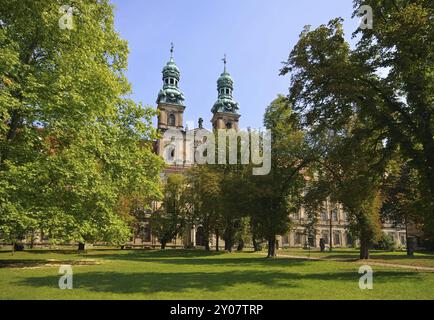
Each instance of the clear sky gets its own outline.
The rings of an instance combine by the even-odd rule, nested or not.
[[[240,128],[256,128],[262,127],[263,114],[265,109],[278,94],[288,94],[289,77],[278,76],[282,61],[286,60],[300,33],[305,25],[310,25],[314,28],[336,17],[343,17],[345,21],[345,31],[349,40],[358,23],[358,19],[351,19],[353,9],[351,0],[201,0],[112,0],[115,6],[115,25],[122,38],[128,40],[130,49],[128,77],[133,86],[133,99],[155,107],[156,97],[162,85],[162,69],[169,59],[171,41],[175,46],[174,59],[181,71],[180,87],[186,98],[187,107],[183,121],[194,121],[196,125],[199,117],[203,118],[205,127],[210,127],[211,109],[217,97],[216,81],[223,70],[223,64],[221,60],[226,52],[228,58],[228,71],[235,81],[234,98],[240,105]]]

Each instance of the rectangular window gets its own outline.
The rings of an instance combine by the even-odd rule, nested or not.
[[[315,239],[314,237],[310,237],[309,236],[308,241],[310,247],[314,247],[316,246]]]
[[[341,245],[341,240],[340,233],[339,231],[335,231],[334,234],[333,241],[335,245]]]
[[[321,213],[321,220],[323,221],[327,221],[328,219],[328,215],[326,210],[322,210]]]
[[[296,232],[294,236],[294,244],[297,245],[301,245],[302,243],[302,233],[298,232]]]
[[[405,246],[406,244],[406,235],[401,233],[400,235],[400,239],[401,245]]]
[[[352,237],[350,233],[347,233],[347,237],[346,242],[347,242],[347,246],[351,246],[353,245],[353,241]]]
[[[336,208],[332,210],[332,217],[333,221],[336,221],[334,222],[338,221],[338,211]]]
[[[322,231],[321,236],[322,234],[322,238],[324,239],[325,244],[329,244],[329,232],[327,231]]]
[[[396,241],[395,232],[390,232],[388,233],[392,240],[395,241]]]

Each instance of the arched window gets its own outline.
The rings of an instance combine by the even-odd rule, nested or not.
[[[166,160],[166,161],[171,162],[173,162],[175,159],[175,147],[171,146],[167,149]]]
[[[228,129],[232,129],[232,122],[227,122],[226,125],[227,130]]]
[[[171,126],[176,126],[176,118],[174,114],[170,114],[168,120],[168,125]]]

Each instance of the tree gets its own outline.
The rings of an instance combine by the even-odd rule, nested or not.
[[[221,187],[220,206],[221,208],[220,219],[223,230],[222,236],[225,242],[225,250],[231,252],[237,241],[239,246],[242,241],[242,238],[246,238],[245,230],[246,218],[249,216],[247,200],[248,202],[248,190],[246,187],[246,177],[251,174],[251,167],[238,164],[232,164],[211,166],[213,170],[217,170],[221,176]],[[238,145],[238,150],[241,150],[240,145]],[[240,159],[240,154],[238,154],[238,159]]]
[[[304,181],[301,171],[309,162],[306,156],[306,148],[304,134],[300,131],[299,120],[293,112],[287,98],[280,96],[267,108],[264,118],[265,127],[272,132],[272,145],[271,156],[272,162],[270,174],[265,176],[247,176],[246,188],[247,194],[246,209],[251,216],[251,222],[255,236],[266,239],[268,243],[268,258],[276,257],[276,235],[288,233],[290,226],[289,214],[298,210]]]
[[[304,200],[309,210],[313,212],[321,209],[323,201],[329,198],[332,203],[341,203],[348,214],[350,234],[357,235],[360,241],[360,259],[369,259],[369,249],[379,238],[381,234],[380,211],[383,199],[381,191],[384,183],[384,168],[377,167],[379,154],[370,148],[373,143],[381,144],[376,137],[365,137],[366,132],[357,121],[353,120],[346,130],[341,130],[338,134],[330,132],[321,145],[323,150],[319,153],[315,163],[311,168],[311,177]]]
[[[211,170],[209,166],[203,165],[198,165],[190,169],[187,174],[188,188],[187,195],[191,210],[191,217],[190,222],[202,227],[204,231],[204,238],[205,250],[210,251],[210,238],[215,229],[220,225],[221,209],[221,181],[222,177],[218,171]]]
[[[422,181],[418,176],[417,170],[411,168],[407,163],[403,163],[399,158],[391,162],[387,177],[382,191],[384,195],[384,202],[381,209],[381,216],[382,220],[391,223],[397,227],[404,227],[406,231],[407,255],[413,255],[412,250],[409,245],[409,225],[425,225],[425,237],[433,239],[432,228],[429,223],[430,218],[420,214],[428,211],[426,207],[427,205],[420,193],[420,187],[418,184]]]
[[[302,113],[304,125],[318,131],[332,130],[339,133],[348,123],[349,119],[357,118],[382,144],[372,143],[370,149],[377,151],[378,168],[384,168],[386,162],[392,158],[395,152],[399,152],[412,168],[418,170],[421,181],[418,185],[427,205],[427,213],[433,221],[434,177],[434,137],[433,130],[434,120],[433,85],[434,81],[433,64],[433,43],[434,27],[432,20],[434,8],[431,1],[427,0],[406,1],[400,0],[385,2],[374,0],[355,0],[355,9],[362,5],[371,5],[374,15],[374,29],[357,30],[356,35],[360,35],[360,39],[355,49],[351,50],[350,46],[345,40],[341,19],[336,19],[312,31],[306,28],[281,71],[282,75],[291,74],[290,100],[296,111]]]
[[[162,205],[160,210],[152,214],[150,222],[152,232],[158,239],[161,245],[161,249],[165,249],[167,243],[171,241],[181,234],[185,226],[187,210],[186,195],[186,187],[187,189],[186,179],[183,175],[176,174],[168,176],[164,189],[164,196]]]
[[[74,1],[73,30],[59,28],[59,20],[64,13],[59,12],[59,3],[50,0],[32,1],[0,0],[0,182],[0,228],[9,240],[14,241],[24,238],[28,232],[38,230],[48,235],[52,241],[106,241],[120,244],[129,239],[130,233],[126,219],[119,211],[119,204],[122,198],[135,196],[156,199],[160,196],[159,185],[159,176],[163,163],[152,151],[152,142],[157,134],[152,127],[153,110],[145,108],[124,97],[130,92],[130,86],[125,77],[128,50],[126,42],[120,39],[114,28],[113,8],[108,1]]]

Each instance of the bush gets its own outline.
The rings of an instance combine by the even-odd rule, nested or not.
[[[383,233],[382,237],[374,247],[376,249],[390,251],[396,251],[396,245],[394,240],[393,237],[385,233]]]

